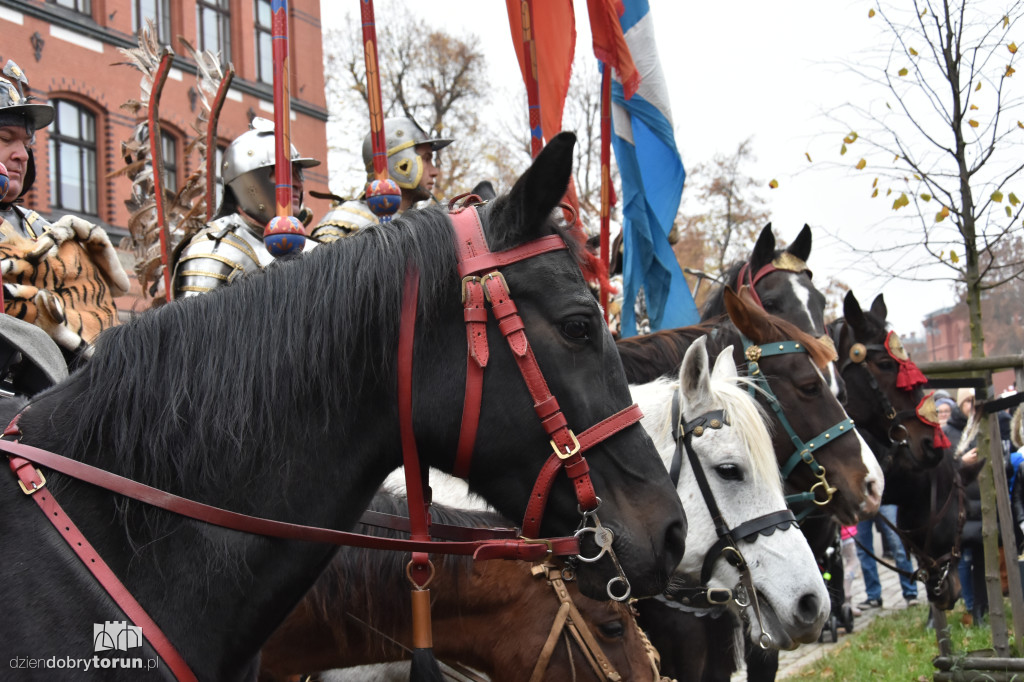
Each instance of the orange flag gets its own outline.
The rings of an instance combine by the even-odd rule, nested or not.
[[[627,43],[623,34],[619,17],[625,12],[621,0],[588,0],[588,10],[593,41],[594,55],[602,62],[614,68],[618,79],[622,84],[625,98],[629,100],[636,91],[642,79],[634,63]]]

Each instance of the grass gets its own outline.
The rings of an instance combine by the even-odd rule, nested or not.
[[[811,679],[837,682],[869,680],[873,682],[930,682],[935,671],[931,660],[939,653],[935,632],[925,627],[928,616],[928,606],[923,604],[876,618],[864,629],[842,637],[831,651],[789,678],[794,680]],[[981,650],[991,649],[991,630],[987,627],[974,627],[962,625],[961,619],[964,614],[962,601],[955,610],[947,613],[952,653],[954,657]],[[1012,622],[1008,600],[1006,610],[1008,625]]]

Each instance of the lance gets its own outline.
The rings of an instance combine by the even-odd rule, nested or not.
[[[165,300],[169,302],[172,298],[171,273],[169,265],[170,235],[164,205],[164,168],[162,156],[161,137],[159,118],[159,101],[171,67],[173,52],[164,45],[158,66],[154,76],[147,108],[150,148],[150,157],[152,166],[156,216],[159,236],[165,295]]]
[[[216,195],[215,185],[217,176],[216,161],[216,152],[217,130],[219,122],[219,117],[234,75],[234,66],[229,63],[221,80],[210,109],[206,133],[206,195],[207,199],[206,206],[206,223],[212,222],[216,207],[213,199]]]
[[[6,195],[9,189],[9,177],[8,172],[4,164],[0,163],[0,200],[2,200]],[[4,293],[3,289],[2,282],[0,282],[0,314],[5,314],[5,309]]]
[[[382,97],[380,86],[379,64],[373,2],[369,0],[360,0],[366,76],[367,98],[370,118],[372,158],[374,178],[366,186],[365,197],[369,208],[378,218],[380,222],[388,222],[399,207],[401,200],[401,191],[397,184],[389,177],[387,160],[386,133],[384,127]]]
[[[287,0],[272,0],[272,44],[274,117],[275,125],[275,192],[276,214],[268,223],[264,230],[264,244],[270,254],[277,257],[300,252],[305,244],[305,231],[300,221],[292,213],[292,175],[290,129],[290,107],[288,18],[289,10]]]
[[[543,147],[543,139],[539,92],[539,83],[537,75],[537,63],[535,37],[533,29],[533,0],[520,0],[522,33],[523,55],[525,62],[525,82],[528,100],[529,123],[531,136],[531,154],[533,158],[537,157]]]

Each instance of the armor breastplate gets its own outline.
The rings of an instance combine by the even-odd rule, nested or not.
[[[0,217],[8,222],[23,236],[33,239],[37,238],[52,224],[34,210],[11,206],[10,208],[0,211]]]
[[[175,297],[184,297],[208,292],[220,286],[229,284],[246,273],[261,270],[276,259],[266,249],[262,240],[253,234],[239,215],[233,214],[214,221],[206,228],[196,234],[182,251],[175,268],[174,279]],[[315,246],[315,242],[307,240],[304,251],[308,251]]]
[[[372,213],[366,203],[360,200],[350,200],[333,206],[313,230],[310,237],[321,243],[328,243],[349,235],[365,227],[378,223],[376,216]]]

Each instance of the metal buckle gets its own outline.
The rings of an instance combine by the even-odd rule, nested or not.
[[[580,444],[577,438],[570,428],[568,431],[573,443],[573,448],[568,452],[563,454],[558,448],[553,439],[549,440],[549,442],[555,454],[561,459],[567,459],[578,453],[580,450]]]
[[[728,588],[723,588],[709,587],[707,589],[706,598],[708,603],[717,605],[726,604],[732,600],[733,596],[732,590]]]
[[[503,288],[507,292],[509,291],[507,283],[503,275],[500,271],[493,271],[480,278],[480,281],[484,288],[485,296],[488,302],[493,303],[489,291],[486,286],[485,280],[496,278],[500,280]]]
[[[461,288],[461,293],[462,303],[465,304],[467,299],[468,293],[468,284],[471,282],[481,283],[481,278],[477,276],[467,276],[462,279]],[[485,297],[486,295],[486,289],[485,291]]]
[[[547,549],[547,553],[542,559],[538,559],[537,561],[548,560],[553,554],[553,547],[551,541],[548,539],[531,539],[524,536],[519,536],[521,541],[526,544],[538,544],[545,545]]]
[[[46,484],[46,480],[41,471],[37,468],[34,469],[41,482],[40,484],[32,483],[32,489],[28,488],[23,481],[19,478],[18,482],[23,492],[27,495],[31,495],[42,489]]]

